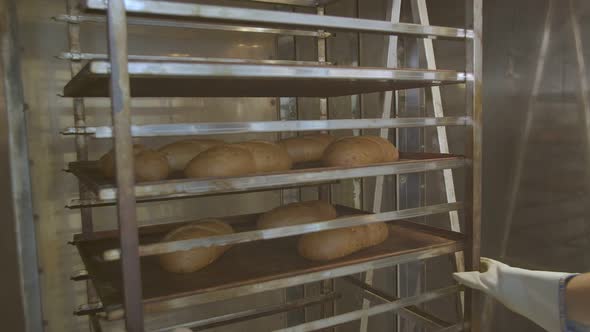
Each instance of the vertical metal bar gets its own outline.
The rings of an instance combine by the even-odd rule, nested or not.
[[[472,39],[466,39],[466,71],[468,78],[466,85],[466,115],[473,117],[472,126],[468,127],[467,145],[465,151],[472,163],[466,168],[465,209],[465,233],[467,237],[467,249],[465,253],[465,268],[470,271],[479,270],[480,249],[481,207],[482,137],[482,13],[482,0],[466,0],[466,28],[473,29],[474,35]],[[471,331],[480,331],[479,304],[476,291],[468,290],[465,295],[465,320],[471,321]]]
[[[590,155],[590,88],[588,80],[588,72],[584,56],[584,48],[580,26],[580,24],[576,13],[574,2],[571,0],[569,1],[570,15],[570,20],[574,37],[576,51],[576,55],[578,67],[578,72],[580,91],[580,96],[583,108],[582,113],[582,117],[584,120],[586,139],[586,143],[587,155]],[[586,175],[587,190],[590,190],[590,166],[590,161],[587,160]],[[588,252],[584,251],[585,258],[588,258]],[[590,204],[586,204],[587,207]]]
[[[425,289],[425,264],[422,260],[401,265],[398,268],[398,297],[402,298],[419,294]],[[405,174],[398,176],[398,209],[415,207],[424,205],[424,174]],[[425,116],[425,89],[411,89],[403,91],[403,105],[399,112],[404,116]],[[424,152],[424,128],[407,128],[398,130],[399,134],[398,144],[401,151]],[[405,38],[404,43],[404,67],[415,68],[422,68],[422,48],[420,42],[414,38]],[[398,323],[399,331],[423,331],[414,322],[398,316]],[[409,5],[410,13],[414,24],[418,22],[417,12]]]
[[[12,318],[19,326],[14,328],[23,329],[28,332],[43,331],[43,318],[37,250],[36,231],[33,213],[32,193],[27,139],[26,110],[21,73],[20,53],[21,47],[17,34],[18,20],[15,0],[0,0],[0,133],[2,169],[0,173],[0,181],[7,192],[8,199],[3,199],[0,203],[4,224],[14,223],[9,226],[16,248],[15,271],[8,271],[8,274],[14,274],[20,285],[14,285],[19,288],[13,293],[20,293],[20,301],[13,303],[15,312],[23,313],[24,317],[7,317],[9,328]]]
[[[77,23],[68,22],[68,28],[69,48],[71,53],[81,53],[80,40],[80,25]],[[73,98],[74,124],[76,128],[83,128],[86,126],[85,115],[85,107],[83,98]],[[78,161],[84,161],[88,160],[88,152],[87,143],[88,137],[85,135],[77,135],[75,138],[76,156]],[[91,233],[93,229],[92,210],[89,208],[82,208],[81,213],[82,233]],[[78,15],[79,13],[77,1],[70,0],[66,0],[67,11],[68,15]],[[70,69],[72,77],[78,73],[82,67],[81,61],[70,61]],[[90,198],[90,193],[81,181],[79,184],[79,190],[80,198],[85,200]]]
[[[138,235],[136,215],[136,205],[134,189],[134,165],[131,134],[130,91],[127,58],[128,54],[126,14],[124,0],[108,0],[108,44],[111,67],[111,86],[112,118],[114,129],[114,138],[117,186],[117,207],[120,241],[122,255],[121,260],[124,289],[124,303],[126,326],[127,330],[133,332],[143,331],[143,313],[140,262],[138,252]]]
[[[327,61],[327,47],[326,39],[323,37],[317,37],[317,54],[318,62],[322,63]],[[335,309],[335,301],[329,301],[322,305],[322,317],[325,318],[334,315]],[[325,120],[329,119],[328,98],[320,98],[320,120]],[[331,185],[322,185],[319,189],[319,196],[320,200],[324,200],[330,202],[332,197],[331,192]],[[321,294],[327,294],[334,291],[334,279],[329,279],[321,282]],[[321,16],[325,15],[325,6],[318,6],[316,9],[316,13]],[[323,30],[319,30],[321,36],[324,31]]]
[[[283,60],[297,60],[296,36],[286,35],[278,35],[276,39],[276,46],[277,58]],[[298,120],[297,101],[297,97],[277,97],[278,105],[278,118],[283,121],[294,120]],[[286,326],[292,326],[301,324],[306,322],[305,308],[300,308],[286,313]],[[288,287],[285,291],[285,303],[298,300],[305,298],[305,286],[300,286]],[[281,192],[281,204],[284,205],[300,201],[300,195],[301,193],[299,189],[283,189]],[[282,139],[294,136],[294,133],[280,133],[279,136]],[[292,11],[292,8],[280,6],[276,6],[277,8]]]
[[[447,202],[451,203],[456,202],[455,186],[454,184],[453,171],[449,169],[443,171],[443,177]],[[430,25],[427,6],[425,0],[412,0],[412,6],[417,12],[419,24],[424,25]],[[424,38],[423,44],[427,66],[427,69],[436,70],[437,68],[432,39]],[[444,117],[440,87],[434,85],[431,89],[433,109],[435,117]],[[446,127],[442,126],[437,127],[437,134],[440,153],[450,153],[447,136]],[[461,228],[459,218],[458,211],[452,211],[448,213],[451,231],[460,232]],[[455,253],[455,268],[458,273],[464,271],[464,255],[462,251]],[[461,308],[463,308],[464,300],[461,292],[460,299]]]
[[[364,179],[352,179],[352,197],[353,207],[357,209],[364,209],[363,202],[364,201],[363,192]],[[363,95],[351,95],[351,118],[363,118]],[[356,33],[357,48],[353,54],[353,60],[351,64],[353,66],[361,66],[362,56],[362,35],[361,31]],[[353,4],[355,7],[355,15],[358,19],[360,16],[360,0],[355,0]],[[353,129],[353,136],[363,135],[362,129]]]
[[[397,68],[398,66],[397,48],[398,44],[398,36],[388,36],[387,45],[386,68]],[[372,211],[376,213],[381,212],[383,194],[384,176],[379,176],[376,178]],[[391,0],[388,4],[390,7],[386,14],[388,20],[392,23],[399,23],[401,12],[401,0]],[[392,109],[394,96],[398,91],[388,91],[384,93],[384,98],[382,116],[383,119],[390,118],[392,113]],[[366,332],[368,328],[368,317],[365,313],[361,319],[360,324],[360,332]],[[369,285],[373,285],[374,271],[371,270],[366,272],[364,282]],[[389,128],[382,128],[380,131],[380,136],[387,139],[389,136]],[[368,309],[370,306],[370,301],[367,299],[363,299],[363,309]]]
[[[68,22],[68,33],[69,51],[73,53],[81,53],[80,38],[80,23]],[[83,98],[73,98],[73,108],[74,124],[76,128],[82,128],[86,127],[85,107]],[[75,140],[76,158],[79,162],[88,160],[88,148],[87,143],[88,137],[85,135],[76,135]],[[93,232],[93,222],[92,209],[87,207],[80,208],[82,233],[88,234]],[[79,15],[78,2],[73,0],[66,0],[66,10],[68,15]],[[88,303],[95,303],[97,300],[96,292],[91,281],[86,281]],[[90,192],[86,187],[83,182],[79,181],[78,185],[80,198],[86,200],[91,198]],[[70,61],[70,66],[71,76],[74,77],[82,67],[81,61]],[[96,332],[96,326],[101,326],[93,323],[96,319],[90,316],[89,323],[92,330]]]

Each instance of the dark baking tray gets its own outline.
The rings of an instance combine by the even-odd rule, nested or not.
[[[404,221],[390,221],[390,237],[381,244],[339,259],[323,262],[310,261],[298,255],[296,248],[297,237],[292,237],[252,242],[236,245],[229,250],[219,259],[202,270],[188,274],[175,274],[164,271],[159,265],[157,256],[141,257],[141,263],[143,296],[144,302],[163,301],[268,281],[312,273],[410,253],[427,252],[448,248],[449,253],[462,249],[463,236],[457,233]],[[104,262],[101,258],[104,251],[119,247],[117,231],[107,231],[86,235],[78,234],[74,236],[74,243],[77,247],[106,312],[121,308],[123,297],[123,287],[121,278],[120,261]],[[147,244],[159,241],[169,231],[184,223],[170,224],[140,227],[140,244]],[[232,224],[236,231],[252,230],[258,214],[232,217],[220,218]],[[340,215],[364,214],[365,212],[338,205],[337,209]]]

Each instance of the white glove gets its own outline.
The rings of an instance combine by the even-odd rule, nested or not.
[[[567,273],[540,271],[534,271],[511,267],[500,262],[487,258],[481,258],[481,273],[477,271],[454,273],[454,278],[460,283],[471,288],[479,290],[494,298],[511,310],[526,317],[550,332],[561,332],[559,289],[561,279],[573,274]]]

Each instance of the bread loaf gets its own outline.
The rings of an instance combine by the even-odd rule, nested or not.
[[[243,147],[251,152],[255,164],[256,172],[268,172],[286,170],[290,169],[292,166],[291,158],[284,147],[275,143],[264,141],[250,141],[248,142],[238,143],[232,145]]]
[[[147,149],[147,148],[139,144],[133,144],[135,179],[137,182],[147,181],[156,181],[165,179],[168,177],[170,170],[165,155],[159,152]],[[105,178],[111,179],[115,178],[116,173],[115,158],[114,150],[111,150],[99,159],[99,165],[101,172]]]
[[[212,246],[210,247],[200,247],[189,250],[163,254],[159,256],[159,261],[162,268],[168,272],[179,273],[189,273],[197,271],[217,260],[222,254],[230,248],[230,246]],[[198,222],[183,226],[172,231],[165,236],[162,241],[176,241],[234,233],[231,226],[221,221],[214,219],[205,219]]]
[[[188,163],[184,171],[185,175],[190,178],[207,177],[220,177],[235,176],[256,173],[256,165],[251,152],[247,149],[238,145],[226,144],[211,148],[199,154]]]
[[[334,136],[327,134],[315,134],[311,135],[307,135],[290,138],[282,140],[278,143],[284,146],[294,163],[312,162],[321,160],[323,154],[328,145],[335,140]]]
[[[257,221],[257,227],[260,229],[264,229],[296,225],[334,219],[337,217],[337,213],[334,207],[329,203],[325,201],[305,201],[307,202],[293,203],[273,209],[261,215]]]
[[[394,161],[399,159],[399,154],[395,146],[385,139],[375,136],[360,136],[356,137],[346,137],[335,141],[327,147],[322,158],[322,163],[326,166],[335,167],[339,166],[346,167],[350,167],[377,163]]]
[[[144,150],[135,155],[134,165],[135,171],[135,178],[137,182],[148,181],[157,181],[166,179],[169,175],[170,171],[168,161],[163,153],[152,150]]]
[[[300,255],[310,260],[319,261],[325,261],[340,258],[349,255],[362,249],[377,245],[381,243],[387,239],[389,235],[389,227],[384,223],[375,223],[371,224],[353,227],[337,229],[302,235],[298,241],[298,251]]]
[[[399,160],[399,152],[397,148],[387,139],[379,136],[358,136],[360,138],[372,141],[376,143],[380,146],[382,157],[381,162],[388,162],[395,161]]]
[[[159,151],[165,154],[169,164],[171,171],[183,171],[190,160],[191,160],[200,153],[212,147],[223,144],[223,141],[212,139],[189,139],[171,143],[160,148]]]

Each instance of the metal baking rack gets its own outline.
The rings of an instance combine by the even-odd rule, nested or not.
[[[311,0],[253,0],[259,2],[317,8],[317,15],[289,12],[162,1],[118,0],[68,0],[68,13],[54,18],[68,24],[71,49],[58,57],[71,61],[72,79],[64,88],[64,97],[73,97],[76,126],[62,132],[76,137],[78,162],[72,163],[68,169],[80,179],[80,197],[74,205],[81,208],[83,232],[73,238],[88,271],[77,276],[75,280],[90,280],[89,304],[81,307],[78,314],[89,314],[95,329],[100,329],[100,318],[124,319],[128,331],[144,331],[144,312],[162,311],[318,281],[338,278],[360,288],[364,296],[380,303],[357,311],[329,316],[283,329],[287,331],[305,331],[327,328],[386,312],[395,311],[424,325],[446,331],[478,330],[477,322],[472,320],[475,304],[472,292],[466,289],[463,320],[451,324],[420,309],[415,305],[460,292],[459,287],[453,286],[399,299],[351,276],[356,273],[463,251],[467,270],[478,269],[479,256],[481,145],[481,0],[466,0],[466,28],[452,28],[324,15],[324,5],[331,1]],[[404,153],[398,162],[349,168],[308,168],[276,173],[216,179],[174,179],[149,183],[134,183],[131,137],[196,135],[352,129],[424,127],[429,126],[464,126],[468,130],[466,156]],[[460,167],[466,170],[465,204],[451,203],[373,214],[363,214],[340,207],[341,219],[267,230],[254,230],[251,225],[254,215],[229,218],[236,224],[238,233],[183,241],[158,242],[164,233],[179,224],[137,227],[136,202],[162,201],[179,198],[310,185],[355,178],[453,169]],[[318,61],[256,60],[135,56],[127,54],[127,24],[278,34],[318,38]],[[130,97],[235,97],[239,96],[290,97],[310,96],[323,98],[321,121],[279,121],[236,123],[173,124],[131,126]],[[334,66],[325,60],[325,41],[334,30],[425,38],[458,40],[465,43],[467,64],[464,72],[437,70],[372,68]],[[466,115],[461,117],[328,120],[326,97],[436,86],[463,83],[466,93]],[[393,235],[383,244],[334,261],[315,264],[300,257],[293,251],[294,235],[382,221],[388,222]],[[216,263],[189,276],[164,273],[155,262],[158,254],[220,244],[240,246],[240,250],[231,250]],[[306,298],[276,306],[267,306],[159,329],[165,332],[179,326],[200,328],[228,324],[335,300],[343,295],[331,291],[314,298]],[[116,153],[117,179],[113,184],[97,176],[96,162],[87,161],[87,144],[90,138],[113,138]],[[84,23],[107,23],[109,54],[82,53],[79,41],[79,25]],[[86,126],[83,97],[111,97],[113,127]],[[463,234],[412,223],[403,219],[461,210],[466,224]],[[116,203],[118,215],[118,231],[93,232],[91,207]],[[236,268],[244,261],[257,268]],[[269,269],[279,261],[278,269]]]

